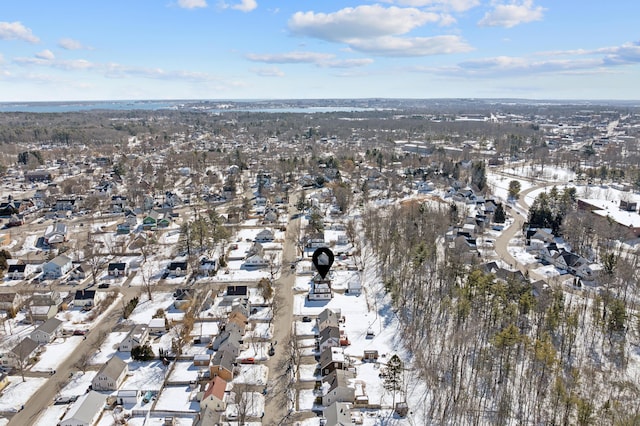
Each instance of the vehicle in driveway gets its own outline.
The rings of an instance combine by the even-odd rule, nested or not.
[[[87,334],[88,330],[84,330],[80,329],[78,330],[74,330],[73,335],[79,336],[83,336]]]
[[[303,316],[302,318],[302,322],[312,322],[312,321],[311,317],[307,316]]]
[[[76,401],[78,397],[76,396],[61,396],[63,397],[59,397],[54,400],[54,405],[59,405],[68,404]]]
[[[249,358],[244,358],[240,360],[240,363],[243,364],[255,364],[255,358],[251,357],[247,357]]]

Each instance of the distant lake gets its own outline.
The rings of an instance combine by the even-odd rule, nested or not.
[[[236,104],[223,108],[218,107],[226,102],[212,102],[211,107],[199,101],[98,101],[92,102],[85,102],[8,102],[0,103],[0,112],[62,113],[101,110],[127,111],[132,110],[173,110],[196,111],[215,113],[232,112],[255,112],[278,113],[313,113],[336,112],[352,112],[373,111],[379,108],[340,106],[279,107],[270,107],[247,102],[246,108]]]

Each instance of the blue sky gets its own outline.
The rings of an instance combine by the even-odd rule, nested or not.
[[[640,99],[640,2],[627,0],[400,0],[364,1],[304,0],[279,1],[257,0],[63,0],[2,0],[0,7],[0,101],[31,101],[153,99],[382,98],[499,97],[543,99]]]

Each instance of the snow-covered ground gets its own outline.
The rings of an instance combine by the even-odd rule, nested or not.
[[[9,385],[2,391],[2,395],[0,397],[0,412],[5,411],[14,411],[19,410],[40,387],[44,385],[47,379],[43,378],[25,377],[25,382],[20,375],[15,375],[9,376]]]

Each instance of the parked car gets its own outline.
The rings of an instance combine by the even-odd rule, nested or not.
[[[61,396],[63,397],[59,397],[54,400],[54,405],[59,405],[68,404],[76,401],[78,397],[76,396]]]
[[[73,335],[82,336],[86,335],[88,331],[89,330],[84,330],[78,329],[80,330],[74,330]]]
[[[147,391],[144,396],[143,398],[143,402],[146,403],[150,402],[153,398],[153,393],[151,391]]]
[[[255,364],[255,358],[251,357],[247,357],[249,358],[244,358],[240,360],[240,363],[243,364]]]
[[[303,316],[302,321],[303,322],[312,322],[312,321],[311,317],[307,316]]]

